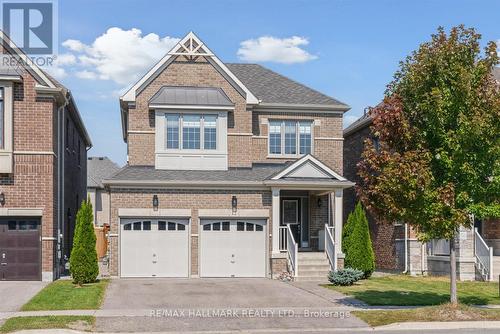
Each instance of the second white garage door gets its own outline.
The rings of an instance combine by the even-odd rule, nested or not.
[[[201,277],[266,277],[266,220],[201,220],[200,255],[200,273]]]
[[[185,219],[164,219],[159,220],[143,219],[122,219],[121,223],[120,240],[121,267],[120,270],[122,277],[188,277],[189,273],[189,241],[188,237],[189,224],[189,220]]]

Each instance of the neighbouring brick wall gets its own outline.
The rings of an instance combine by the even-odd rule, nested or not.
[[[8,175],[4,174],[0,176],[0,189],[5,195],[5,208],[40,208],[44,211],[41,220],[41,233],[42,237],[55,237],[56,217],[56,208],[53,200],[54,182],[53,173],[56,168],[56,164],[55,157],[51,155],[22,155],[16,154],[14,157],[14,172]],[[42,243],[42,271],[47,272],[53,272],[53,267],[54,241],[45,239]]]
[[[199,274],[198,269],[198,228],[199,222],[198,209],[231,209],[231,200],[233,195],[238,197],[238,209],[269,209],[269,222],[268,231],[272,232],[271,209],[271,191],[254,191],[236,190],[232,191],[218,190],[196,190],[162,189],[155,190],[147,189],[112,189],[111,196],[111,234],[117,236],[111,238],[109,245],[111,254],[110,271],[111,275],[119,275],[118,268],[119,257],[118,242],[119,221],[118,208],[152,208],[152,198],[155,193],[159,196],[159,209],[191,209],[192,224],[191,229],[191,275],[195,276]]]
[[[154,133],[155,129],[154,112],[150,110],[148,104],[150,99],[162,86],[220,87],[235,105],[235,110],[228,113],[228,133],[243,134],[243,136],[229,136],[228,143],[229,166],[250,166],[252,161],[250,134],[252,130],[251,112],[246,111],[246,100],[211,64],[203,60],[192,62],[182,61],[178,58],[172,63],[139,94],[136,99],[136,107],[129,110],[128,117],[129,130],[133,132],[128,134],[129,165],[154,165]],[[142,133],[134,133],[135,130]]]
[[[5,195],[5,204],[2,208],[33,208],[42,209],[41,225],[42,273],[46,273],[48,278],[55,274],[57,244],[57,219],[58,205],[57,200],[58,176],[57,171],[58,159],[57,155],[58,141],[65,139],[57,136],[58,117],[58,106],[53,98],[45,97],[38,97],[35,88],[37,82],[28,71],[20,69],[23,82],[13,83],[13,173],[0,175],[0,189]],[[82,148],[81,155],[82,168],[76,173],[71,158],[67,159],[66,178],[68,180],[67,193],[81,192],[82,199],[86,190],[86,151],[81,130],[77,130],[74,137],[80,140]]]
[[[252,153],[254,162],[271,162],[295,160],[287,158],[268,158],[268,124],[269,120],[277,120],[281,119],[292,120],[308,120],[313,121],[313,135],[314,139],[313,148],[313,155],[337,172],[342,175],[343,171],[343,167],[342,162],[343,158],[342,123],[342,115],[336,114],[304,113],[275,113],[255,112],[254,110],[252,120],[253,124]]]
[[[386,270],[397,270],[401,269],[401,263],[404,263],[404,254],[398,254],[405,251],[397,243],[396,239],[404,238],[404,226],[395,226],[391,223],[387,222],[379,222],[367,212],[373,248],[375,255],[376,268]],[[364,146],[364,140],[370,136],[370,128],[367,126],[348,135],[344,138],[343,153],[343,174],[348,180],[359,183],[360,179],[357,173],[357,165],[360,161]],[[350,213],[353,211],[358,200],[356,193],[355,188],[344,189],[343,197],[344,225]]]
[[[496,219],[486,219],[482,224],[482,235],[484,239],[500,239],[500,220]]]

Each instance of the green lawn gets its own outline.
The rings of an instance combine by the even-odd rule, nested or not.
[[[377,326],[387,325],[392,323],[411,322],[453,321],[485,321],[500,320],[500,310],[480,309],[464,305],[453,307],[449,304],[444,305],[402,310],[366,311],[353,311],[352,314],[374,327]]]
[[[15,317],[7,319],[5,323],[0,328],[0,333],[6,333],[23,330],[38,329],[70,329],[90,331],[94,328],[95,322],[95,317],[91,316],[31,316],[29,317]]]
[[[90,284],[86,284],[80,287],[72,283],[72,280],[59,280],[50,284],[33,297],[29,302],[22,307],[22,311],[53,310],[89,309],[99,309],[102,303],[108,282],[108,280],[101,280],[95,283]]]
[[[378,277],[359,281],[354,285],[345,287],[329,285],[324,286],[354,297],[370,305],[418,306],[439,305],[449,301],[449,279],[445,277],[414,277],[402,275],[396,275],[392,276]],[[500,304],[499,291],[498,283],[480,282],[458,282],[458,290],[459,300],[461,303],[473,305],[496,304]]]

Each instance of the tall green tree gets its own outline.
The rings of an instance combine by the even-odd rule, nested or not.
[[[91,283],[95,281],[99,272],[96,248],[96,238],[94,229],[92,204],[89,199],[82,202],[80,209],[77,212],[75,233],[73,241],[73,246],[70,258],[70,269],[74,283],[81,285],[85,283]]]
[[[451,29],[448,34],[440,27],[430,41],[423,44],[402,62],[387,90],[384,102],[370,111],[373,117],[372,134],[379,139],[376,148],[370,140],[366,141],[362,159],[358,169],[361,180],[357,190],[364,205],[375,215],[389,221],[402,221],[408,223],[416,230],[421,241],[444,238],[450,240],[450,301],[457,305],[456,280],[456,233],[461,226],[470,227],[472,214],[479,218],[500,217],[500,89],[492,74],[493,67],[498,63],[497,47],[494,42],[489,42],[482,54],[480,46],[480,35],[473,30],[460,26]]]
[[[354,211],[349,214],[346,225],[344,226],[342,244],[342,250],[345,254],[345,260],[344,264],[346,268],[352,268],[360,270],[364,273],[364,277],[367,278],[371,276],[375,268],[375,260],[369,229],[368,220],[360,202],[356,204]]]

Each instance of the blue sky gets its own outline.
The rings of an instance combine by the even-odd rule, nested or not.
[[[132,0],[59,0],[59,50],[60,60],[59,79],[72,90],[94,145],[88,155],[106,155],[119,164],[126,163],[126,146],[122,141],[118,97],[125,87],[132,84],[139,72],[145,71],[166,48],[192,30],[225,62],[257,61],[263,65],[349,104],[353,109],[345,115],[349,121],[361,115],[365,106],[373,106],[379,101],[399,62],[442,25],[446,28],[463,23],[476,28],[483,36],[483,42],[500,39],[500,1],[424,1],[388,1],[293,0],[279,1],[238,0],[204,1],[184,0],[180,1]],[[148,47],[146,58],[137,49],[141,42]],[[133,34],[138,40],[126,40],[133,28]],[[287,51],[294,51],[296,55],[287,60],[284,54],[294,54]],[[245,40],[247,46],[237,55]],[[125,36],[124,41],[112,36]],[[258,39],[266,36],[272,39]]]

